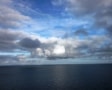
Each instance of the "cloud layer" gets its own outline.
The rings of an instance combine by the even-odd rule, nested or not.
[[[107,54],[107,52],[112,52],[112,39],[111,41],[112,35],[111,37],[112,31],[112,0],[93,0],[95,1],[89,0],[52,0],[52,6],[59,8],[64,10],[60,13],[61,17],[56,16],[54,17],[54,12],[52,12],[53,16],[42,12],[37,8],[36,10],[28,5],[29,6],[25,6],[23,2],[19,2],[12,0],[0,0],[0,52],[13,52],[17,50],[27,51],[28,52],[32,55],[27,57],[44,57],[53,56],[60,57],[69,55],[71,57],[79,57],[91,54],[92,55],[100,52],[101,53],[103,52],[102,56]],[[13,54],[12,56],[9,56],[9,58],[13,58]],[[5,58],[1,56],[0,58]]]

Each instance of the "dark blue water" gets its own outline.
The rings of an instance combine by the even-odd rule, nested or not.
[[[52,65],[34,66],[1,66],[0,69],[0,90],[112,90],[112,65],[110,64],[102,64],[98,65],[92,64],[94,65],[90,64],[92,65]]]

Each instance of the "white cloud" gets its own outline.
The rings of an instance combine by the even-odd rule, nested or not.
[[[36,51],[37,56],[41,56],[40,57],[44,56],[44,54],[41,48],[37,48]]]
[[[53,52],[53,54],[60,55],[65,54],[65,47],[60,45],[55,45]]]
[[[10,51],[11,49],[11,51],[15,49],[18,49],[19,48],[17,44],[16,43],[17,41],[27,36],[27,34],[26,33],[22,31],[18,31],[10,30],[0,29],[0,51]]]
[[[77,38],[69,38],[65,39],[53,37],[46,38],[42,39],[44,38],[42,37],[37,38],[39,39],[41,43],[41,47],[40,48],[42,53],[40,54],[45,54],[47,56],[53,55],[53,54],[58,56],[63,55],[67,52],[69,51],[69,55],[78,55],[76,54],[80,55],[81,52],[86,50],[87,51],[93,50],[99,48],[103,47],[101,46],[105,44],[105,42],[109,40],[109,38],[105,36],[101,35],[103,36],[99,36],[95,35],[96,36],[90,36],[87,38],[83,40],[81,40]],[[87,52],[82,53],[84,54]]]
[[[11,5],[13,4],[13,1],[11,0],[3,0],[5,1],[1,0],[0,1],[1,5],[0,3],[0,26],[3,28],[11,28],[16,27],[14,28],[19,27],[20,27],[27,22],[30,21],[30,17],[24,15],[18,11],[14,9]]]
[[[2,5],[3,4],[8,4],[12,3],[13,0],[0,0],[0,4]]]
[[[64,5],[66,10],[73,11],[75,14],[75,12],[79,13],[77,12],[86,13],[84,12],[88,13],[90,12],[93,13],[97,11],[95,10],[100,10],[110,7],[112,4],[112,0],[93,0],[95,1],[91,0],[56,0],[52,1],[58,4],[55,5]]]

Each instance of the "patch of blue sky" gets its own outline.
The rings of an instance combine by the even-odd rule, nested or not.
[[[99,29],[97,28],[91,28],[89,31],[88,29],[89,35],[105,35],[106,31],[104,28]]]
[[[47,14],[49,14],[53,16],[60,16],[62,14],[60,13],[64,11],[64,8],[61,6],[59,6],[57,7],[52,4],[52,0],[36,0],[33,2],[30,0],[28,1],[32,3],[32,8],[34,9],[38,9]]]
[[[21,12],[26,15],[31,16],[29,17],[41,19],[42,17],[42,19],[52,17],[50,16],[57,17],[61,17],[62,15],[63,10],[64,12],[63,7],[57,7],[52,4],[52,0],[35,0],[32,2],[31,0],[27,0],[23,1],[21,0],[17,1],[17,0],[16,1],[16,5],[15,9],[16,8]],[[19,4],[17,4],[17,3],[21,3]]]
[[[17,51],[19,52],[15,51],[15,52],[0,52],[0,55],[4,56],[2,55],[6,56],[8,55],[11,56],[15,56],[22,55],[29,56],[31,54],[29,52],[21,51]]]
[[[26,26],[21,28],[22,29],[25,31],[30,32],[28,33],[32,32],[36,34],[38,34],[44,37],[50,37],[54,35],[55,37],[55,34],[52,34],[56,32],[56,33],[60,32],[59,33],[63,31],[64,32],[73,32],[79,29],[84,29],[88,31],[89,33],[89,35],[93,35],[96,34],[100,35],[106,33],[101,30],[97,31],[99,30],[92,30],[95,28],[92,28],[93,24],[94,24],[94,20],[92,19],[92,15],[90,15],[83,17],[78,17],[72,14],[68,14],[70,13],[64,11],[63,6],[58,6],[58,7],[52,4],[52,0],[36,0],[32,2],[31,0],[25,0],[23,4],[23,1],[21,4],[25,5],[26,2],[26,6],[20,8],[20,11],[28,16],[30,16],[32,18],[32,22],[27,23],[27,25]],[[80,38],[83,38],[83,36],[80,36]],[[59,36],[58,33],[57,36]],[[19,2],[21,1],[16,1]],[[62,35],[63,37],[63,32]],[[18,7],[17,9],[19,9]]]
[[[39,35],[46,38],[51,37],[51,35],[50,31],[46,31],[48,30],[44,31],[46,30],[42,31],[34,32],[38,34],[39,34]]]

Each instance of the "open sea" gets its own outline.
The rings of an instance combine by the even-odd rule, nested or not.
[[[0,90],[112,90],[112,64],[75,64],[73,65],[27,65],[9,66],[0,66]]]

